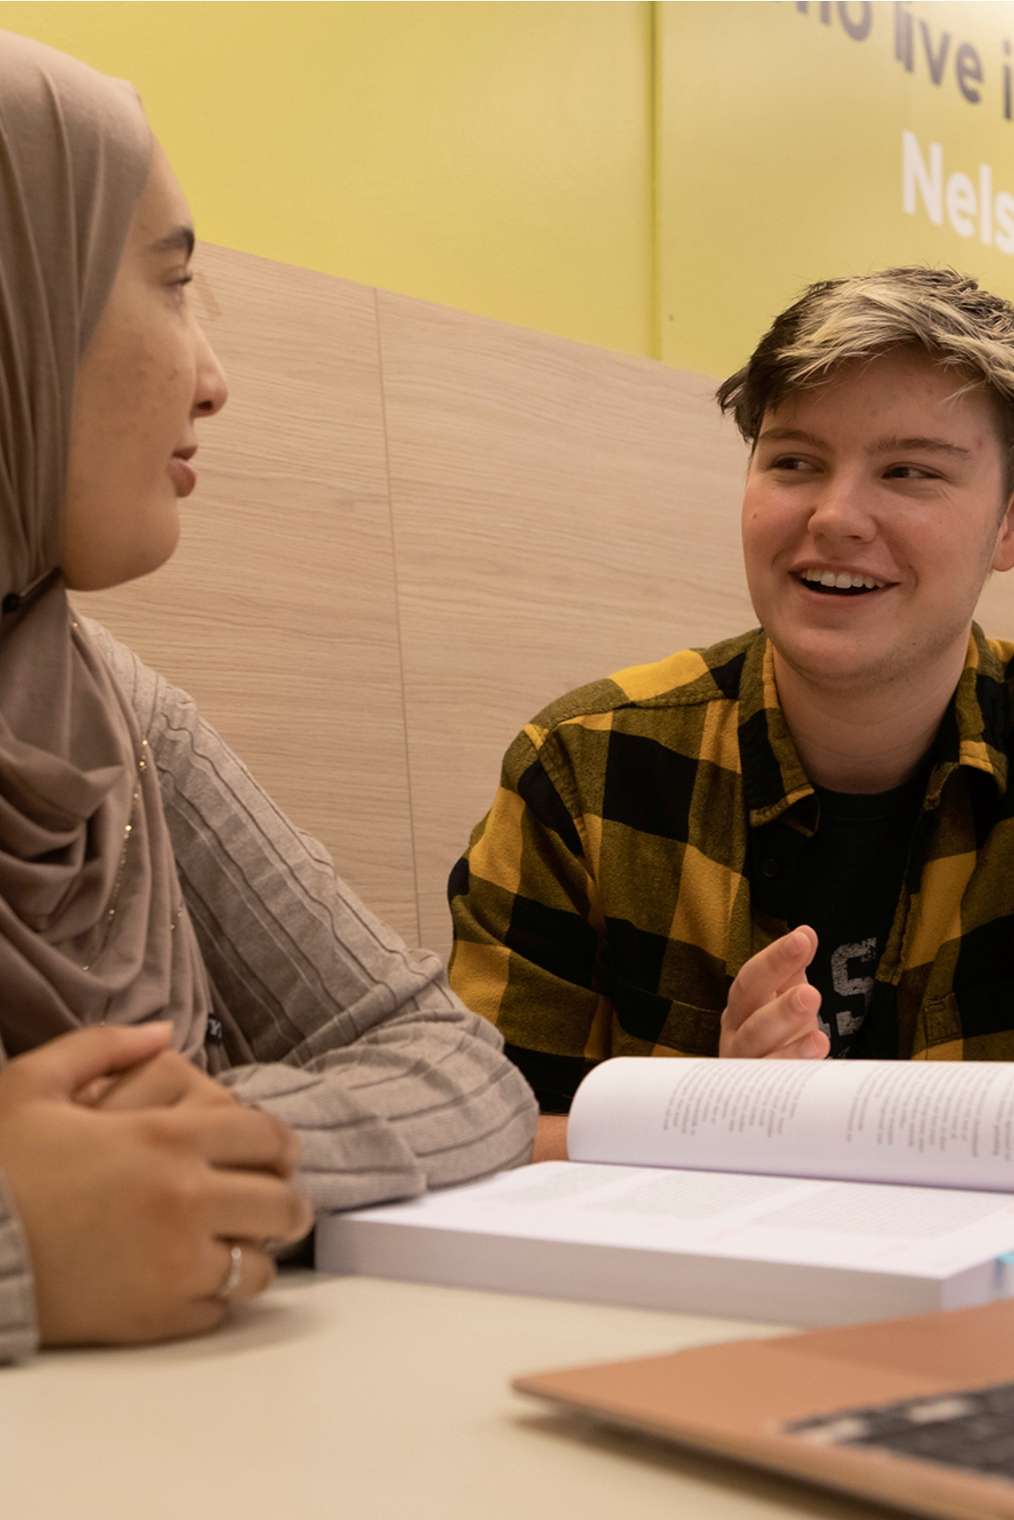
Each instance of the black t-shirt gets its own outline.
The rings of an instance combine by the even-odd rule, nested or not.
[[[901,787],[874,795],[840,793],[816,788],[820,816],[816,832],[810,837],[780,819],[754,832],[751,860],[751,888],[755,909],[762,915],[786,921],[790,929],[807,922],[818,934],[818,949],[807,975],[822,994],[821,1021],[831,1041],[831,1057],[890,1056],[895,1052],[895,1031],[873,1029],[867,1018],[874,988],[874,975],[894,918],[925,783],[923,772]]]

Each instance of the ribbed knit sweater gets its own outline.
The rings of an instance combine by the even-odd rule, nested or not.
[[[501,1053],[502,1038],[491,1024],[469,1012],[450,990],[438,956],[408,949],[396,933],[378,921],[339,878],[325,850],[290,824],[186,695],[144,665],[105,630],[89,622],[89,632],[128,697],[154,756],[183,892],[197,932],[212,986],[214,1014],[205,1051],[208,1069],[241,1098],[275,1114],[300,1133],[302,1182],[320,1212],[413,1196],[523,1162],[530,1152],[536,1119],[535,1101],[519,1072]],[[25,1357],[36,1345],[30,1259],[9,1191],[3,1187],[0,1155],[0,1362]]]

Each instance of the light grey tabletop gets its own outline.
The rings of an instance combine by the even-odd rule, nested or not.
[[[299,1272],[208,1339],[139,1350],[42,1354],[33,1364],[0,1372],[0,1493],[3,1514],[23,1520],[279,1520],[501,1520],[539,1520],[544,1517],[734,1520],[792,1516],[841,1520],[888,1520],[887,1512],[579,1422],[512,1393],[507,1382],[514,1373],[768,1332],[755,1324],[355,1278],[319,1278]]]

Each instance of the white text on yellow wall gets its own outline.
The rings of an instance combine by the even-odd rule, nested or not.
[[[992,167],[984,163],[979,165],[976,180],[960,169],[951,170],[945,165],[943,146],[931,141],[925,155],[915,133],[904,128],[901,140],[902,201],[904,211],[911,215],[925,214],[935,226],[947,226],[961,238],[975,238],[1005,254],[1014,254],[1014,193],[994,189]]]

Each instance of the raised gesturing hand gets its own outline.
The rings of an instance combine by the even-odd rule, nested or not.
[[[823,1059],[831,1048],[828,1037],[819,1025],[820,993],[807,982],[806,971],[817,949],[817,935],[810,926],[802,926],[772,942],[746,962],[732,984],[722,1022],[719,1053],[722,1057],[750,1058]]]

